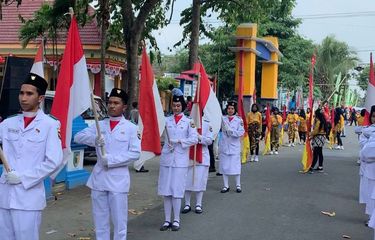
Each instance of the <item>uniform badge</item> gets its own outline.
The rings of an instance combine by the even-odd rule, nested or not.
[[[138,139],[141,140],[141,133],[139,131],[137,134]]]
[[[243,126],[244,126],[244,124],[242,120],[241,119],[240,125]]]
[[[61,141],[61,131],[59,127],[58,129],[58,136]]]
[[[210,125],[209,130],[211,132],[213,132],[213,129]]]
[[[190,123],[191,128],[195,128],[195,123],[193,122]]]
[[[40,133],[40,130],[37,128],[35,129],[37,133]]]
[[[9,128],[8,131],[9,133],[13,133],[17,134],[20,132],[18,131],[20,130],[16,129]]]

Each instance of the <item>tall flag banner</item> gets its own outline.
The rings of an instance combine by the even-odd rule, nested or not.
[[[156,156],[161,154],[161,144],[160,139],[165,127],[165,119],[162,105],[156,82],[154,76],[153,69],[148,56],[144,47],[142,54],[141,72],[139,89],[139,120],[138,124],[142,138],[141,146],[142,152],[139,160],[134,163],[134,168],[139,171],[146,161]]]
[[[280,146],[282,146],[284,137],[284,128],[285,124],[284,126],[287,116],[286,109],[286,105],[283,106],[282,120],[282,124],[280,136],[279,141]]]
[[[263,153],[263,155],[267,154],[271,149],[271,143],[270,145],[271,139],[271,128],[272,124],[271,119],[271,113],[270,106],[267,102],[266,119],[266,121],[267,127],[265,139],[265,145]]]
[[[42,42],[39,47],[37,51],[37,53],[35,57],[34,62],[30,71],[30,72],[35,74],[43,78],[45,78],[44,73],[44,69],[43,62],[44,64],[43,49],[43,42]]]
[[[55,116],[61,123],[61,135],[64,158],[64,165],[66,164],[70,156],[71,152],[70,146],[72,137],[72,127],[73,119],[79,116],[92,105],[90,96],[91,92],[89,77],[87,69],[86,61],[80,39],[76,18],[73,15],[70,25],[60,70],[57,81],[56,92],[51,110],[51,114]]]
[[[330,116],[331,120],[330,118],[331,124],[331,130],[329,136],[329,148],[332,149],[335,142],[334,130],[335,126],[334,120],[335,114],[335,109],[336,108],[332,107]]]
[[[217,135],[221,127],[222,111],[218,100],[210,84],[208,76],[202,63],[199,61],[194,64],[193,72],[197,74],[199,79],[198,84],[196,91],[190,116],[194,121],[198,130],[199,134],[202,134],[202,111],[205,119],[209,120],[211,126],[215,137]],[[195,159],[197,162],[201,163],[203,159],[201,143],[196,145],[190,148],[190,153],[189,155],[190,159]],[[196,153],[194,149],[194,148],[196,148]]]
[[[310,117],[307,123],[307,132],[306,141],[303,152],[301,162],[303,167],[301,172],[305,173],[310,169],[312,162],[313,155],[313,151],[311,147],[310,133],[311,131],[313,120],[313,99],[314,87],[313,89],[314,81],[313,82],[314,67],[316,62],[316,58],[315,53],[314,53],[311,59],[311,67],[309,77],[309,88],[308,105],[310,109]]]
[[[365,105],[364,104],[366,111],[364,125],[365,126],[366,126],[370,125],[369,120],[369,115],[371,111],[371,106],[374,105],[375,105],[375,79],[374,68],[373,64],[372,53],[370,53],[370,64],[369,79],[366,96]]]

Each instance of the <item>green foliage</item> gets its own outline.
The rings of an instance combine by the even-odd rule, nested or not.
[[[169,85],[171,85],[171,83],[174,87],[178,87],[178,84],[176,80],[172,78],[168,77],[157,77],[156,79],[158,88],[160,92],[161,91],[168,90]]]
[[[366,90],[368,86],[369,78],[369,76],[370,66],[366,66],[357,76],[358,85],[360,86],[362,90]]]
[[[358,59],[355,52],[351,51],[347,43],[339,41],[333,36],[327,36],[317,48],[317,53],[315,71],[315,83],[321,84],[323,87],[321,88],[323,97],[323,99],[328,99],[334,91],[335,87],[336,76],[340,73],[344,76],[347,76],[350,70],[354,68],[357,64]]]

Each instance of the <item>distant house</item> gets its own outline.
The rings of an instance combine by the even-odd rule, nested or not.
[[[105,87],[105,91],[109,92],[114,87],[120,87],[126,71],[126,58],[124,46],[110,46],[107,51],[106,56],[106,77],[105,86],[100,85],[100,51],[101,47],[100,38],[100,31],[95,19],[80,29],[80,35],[87,62],[87,68],[89,71],[89,75],[94,87],[94,93],[100,96],[101,88]],[[27,20],[32,18],[34,13],[44,4],[53,4],[53,0],[23,0],[21,5],[17,8],[15,0],[10,6],[3,6],[2,12],[3,18],[0,22],[0,60],[10,55],[22,57],[34,58],[38,47],[41,41],[40,39],[30,42],[26,48],[22,48],[19,38],[19,31],[22,24],[19,18],[19,15]],[[49,86],[50,90],[55,90],[57,76],[55,76],[53,69],[61,59],[65,47],[66,37],[66,31],[61,31],[58,36],[57,43],[57,62],[52,53],[52,40],[48,38],[45,50],[45,66],[44,64],[45,77],[49,82]],[[4,61],[0,61],[0,80],[4,71]],[[93,15],[95,10],[91,7],[88,14]]]

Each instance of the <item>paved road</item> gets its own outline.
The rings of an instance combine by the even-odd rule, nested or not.
[[[342,235],[349,235],[353,239],[363,240],[372,239],[373,231],[362,224],[366,219],[363,206],[359,205],[357,200],[358,192],[358,167],[355,162],[357,157],[358,149],[356,136],[350,134],[344,140],[345,151],[325,149],[325,173],[307,174],[299,174],[302,145],[291,148],[283,147],[278,156],[264,156],[259,163],[254,163],[243,165],[242,174],[243,193],[239,194],[232,191],[225,194],[218,193],[222,186],[222,178],[211,173],[208,184],[208,189],[204,197],[203,208],[204,212],[201,216],[192,212],[181,217],[181,230],[177,232],[160,232],[159,228],[163,221],[162,199],[156,195],[158,167],[158,161],[148,162],[147,167],[152,171],[147,174],[138,174],[132,173],[132,185],[129,200],[129,208],[136,211],[129,214],[128,240],[186,239],[193,240],[207,239],[234,240],[252,239],[257,240],[305,240],[320,239],[325,240],[342,239]],[[44,213],[41,240],[81,239],[78,237],[89,237],[84,239],[93,239],[89,191],[83,187],[61,194],[58,201],[49,202],[48,207]],[[336,212],[336,217],[329,217],[321,214],[321,211]],[[52,230],[58,231],[50,234],[45,233]],[[233,189],[233,179],[230,182]],[[352,133],[352,128],[347,130]]]

